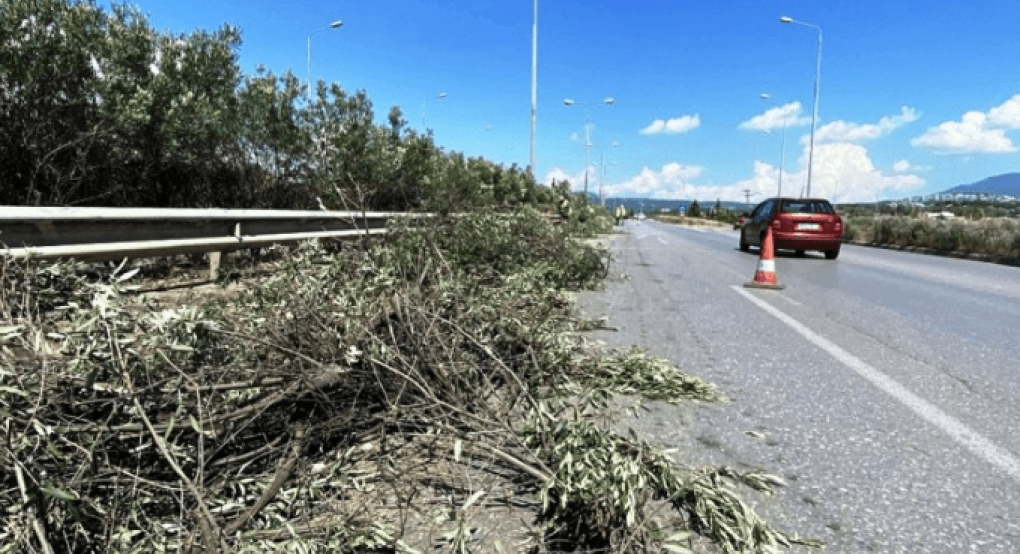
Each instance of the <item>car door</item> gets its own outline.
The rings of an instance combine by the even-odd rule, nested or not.
[[[744,233],[745,231],[744,239],[749,245],[760,246],[760,236],[765,227],[769,223],[775,203],[774,198],[763,202],[752,212],[749,225],[745,225]]]
[[[751,238],[757,236],[755,229],[755,221],[765,203],[764,201],[755,207],[745,220],[744,224],[741,229],[741,242],[749,244],[753,244]]]

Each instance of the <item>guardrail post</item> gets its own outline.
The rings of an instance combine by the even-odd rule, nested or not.
[[[214,281],[218,278],[219,272],[224,260],[225,252],[220,251],[218,252],[209,252],[209,263],[210,267],[209,272],[209,276],[210,280]],[[236,239],[240,242],[242,239],[242,226],[241,222],[235,222],[232,235]]]
[[[218,277],[218,275],[222,260],[223,252],[209,252],[209,276],[210,280],[215,281]]]

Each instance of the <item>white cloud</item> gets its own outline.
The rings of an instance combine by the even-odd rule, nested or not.
[[[688,181],[696,178],[703,174],[704,167],[684,165],[676,162],[672,162],[665,165],[658,171],[645,167],[636,176],[632,177],[621,183],[604,185],[603,190],[607,196],[625,196],[667,198],[682,197],[682,192],[688,185]]]
[[[1004,131],[1011,129],[1020,129],[1020,94],[1017,94],[1002,104],[992,108],[986,113],[978,111],[971,111],[964,114],[960,121],[946,121],[935,127],[931,127],[922,135],[911,140],[912,146],[928,148],[939,153],[950,154],[970,154],[1015,153],[1018,149]]]
[[[912,164],[907,159],[903,159],[893,164],[892,169],[899,173],[904,173],[910,171],[918,172],[931,170],[931,166]]]
[[[871,201],[890,195],[900,197],[903,192],[917,189],[925,184],[925,180],[917,175],[886,175],[875,167],[865,147],[857,144],[845,143],[835,143],[815,146],[815,165],[812,177],[812,196],[828,198],[835,202],[854,202]],[[796,177],[802,184],[806,178],[806,171],[802,170]],[[806,152],[801,158],[801,166],[806,165]]]
[[[886,174],[876,168],[864,146],[850,143],[834,143],[815,146],[811,196],[827,198],[834,202],[855,202],[870,201],[891,196],[900,198],[906,192],[922,187],[925,183],[925,179],[913,174]],[[687,166],[676,163],[668,164],[658,171],[645,168],[637,175],[623,182],[604,186],[608,196],[624,196],[678,199],[745,201],[745,190],[750,191],[752,203],[777,195],[780,169],[762,161],[755,161],[752,176],[739,182],[727,184],[698,184],[689,182],[705,174],[705,168],[698,166]],[[784,196],[799,196],[806,187],[807,177],[808,148],[804,148],[797,171],[782,173],[782,192]]]
[[[1017,94],[1001,105],[991,109],[988,114],[990,122],[995,126],[1013,129],[1020,129],[1020,94]]]
[[[644,135],[669,134],[681,134],[692,130],[700,126],[700,113],[693,115],[685,115],[678,118],[674,118],[667,120],[657,119],[639,132]]]
[[[557,167],[547,173],[542,182],[547,185],[551,185],[554,181],[558,183],[565,180],[570,183],[572,191],[579,192],[584,190],[585,174],[584,170],[576,174],[572,175]],[[588,177],[588,188],[589,192],[597,192],[598,180],[595,166],[589,166],[587,171]]]
[[[911,145],[917,147],[925,147],[941,153],[958,154],[986,153],[1010,153],[1018,151],[1003,129],[988,126],[988,116],[982,112],[972,111],[965,113],[960,122],[954,121],[944,122],[936,127],[931,127],[922,135],[911,140]],[[1007,115],[999,113],[1000,118]]]
[[[891,116],[882,117],[877,124],[861,124],[839,120],[831,122],[817,129],[815,135],[815,144],[827,142],[856,142],[876,139],[888,134],[902,126],[915,121],[920,117],[917,111],[911,107],[903,106],[899,114]]]
[[[810,124],[810,117],[805,117],[801,115],[802,105],[798,102],[794,102],[778,107],[772,108],[763,113],[743,122],[739,126],[740,129],[768,131],[776,129],[807,125]]]

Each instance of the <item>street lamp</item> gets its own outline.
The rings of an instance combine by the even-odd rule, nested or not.
[[[448,93],[444,91],[438,93],[432,98],[427,99],[423,101],[422,108],[422,132],[425,132],[426,120],[426,107],[430,101],[438,101],[443,99],[447,97]]]
[[[563,99],[563,104],[568,107],[573,106],[579,106],[585,108],[586,118],[585,129],[586,133],[585,138],[585,176],[584,191],[585,199],[587,199],[589,159],[589,152],[592,145],[590,137],[591,115],[591,108],[603,105],[608,106],[614,105],[615,101],[614,97],[606,97],[601,102],[595,103],[579,103],[569,98]]]
[[[782,16],[779,21],[786,24],[797,24],[817,30],[817,53],[816,72],[814,88],[813,110],[809,152],[809,163],[807,185],[807,196],[810,197],[811,191],[812,170],[813,162],[813,150],[814,138],[818,109],[818,104],[820,72],[822,45],[822,30],[816,25],[795,20],[787,16]]]
[[[311,36],[319,32],[338,28],[342,26],[343,22],[340,20],[336,20],[328,26],[314,31],[308,35],[307,42],[307,69],[308,91],[308,98],[310,103],[312,98],[311,94]]]
[[[782,130],[781,153],[781,164],[779,169],[778,188],[777,197],[781,197],[782,185],[782,180],[785,163],[785,131],[787,124],[787,118],[784,116],[781,126]],[[760,94],[760,98],[767,101],[770,100],[774,100],[771,95],[765,93]]]

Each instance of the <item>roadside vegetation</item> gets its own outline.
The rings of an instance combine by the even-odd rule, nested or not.
[[[0,470],[0,552],[302,551],[307,552],[562,552],[684,552],[703,541],[723,552],[767,552],[802,541],[768,526],[735,493],[740,484],[767,492],[783,482],[770,475],[719,468],[689,468],[637,436],[620,436],[611,431],[619,395],[650,401],[709,402],[724,400],[721,390],[639,350],[602,352],[577,333],[593,324],[574,317],[566,291],[597,287],[599,253],[529,207],[513,213],[485,210],[396,230],[394,237],[362,248],[308,243],[282,257],[232,299],[180,305],[136,292],[134,272],[121,267],[82,274],[71,264],[4,263],[0,279],[0,409],[5,437]],[[608,217],[592,217],[578,230],[593,233],[611,228]]]
[[[939,251],[981,254],[1016,259],[1020,258],[1020,221],[1008,218],[983,218],[974,220],[962,218],[945,219],[937,218],[898,216],[859,216],[845,218],[843,240],[901,246],[931,248]]]
[[[428,211],[436,214],[365,245],[312,243],[264,254],[269,268],[240,273],[241,287],[222,283],[206,301],[184,302],[138,291],[138,268],[0,259],[0,552],[521,552],[681,552],[710,543],[721,552],[769,552],[791,544],[816,544],[772,528],[736,495],[742,485],[766,493],[783,482],[762,472],[684,467],[655,445],[611,432],[621,396],[649,402],[723,402],[721,390],[639,350],[604,351],[586,342],[580,332],[597,324],[574,316],[567,292],[598,287],[606,254],[580,241],[613,228],[604,210],[571,193],[569,182],[539,187],[527,171],[445,151],[427,133],[410,129],[397,106],[379,124],[367,94],[320,82],[309,92],[294,74],[263,69],[245,76],[236,64],[241,34],[231,27],[179,35],[152,30],[141,11],[117,3],[107,11],[90,1],[12,0],[0,7],[0,57],[20,62],[0,64],[0,180],[5,204],[42,206],[187,207]],[[556,208],[571,216],[555,227],[543,216]]]

